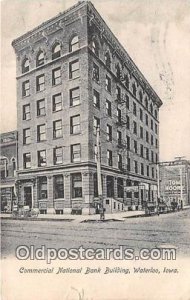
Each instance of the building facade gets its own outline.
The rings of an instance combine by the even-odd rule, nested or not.
[[[181,207],[185,206],[190,205],[190,162],[186,160],[182,159],[184,160],[178,160],[166,162],[162,162],[159,164],[160,174],[160,194],[164,201],[165,202],[169,204],[172,202],[174,202],[178,203]]]
[[[0,134],[0,154],[1,152],[0,159],[0,178],[1,184],[0,188],[1,206],[1,212],[11,212],[12,210],[13,201],[16,200],[15,189],[16,174],[17,164],[17,131],[13,131],[9,132]]]
[[[160,99],[98,13],[90,1],[83,1],[15,40],[12,44],[16,52],[17,64],[17,102],[18,136],[19,145],[18,152],[18,192],[19,202],[34,207],[38,207],[41,213],[65,213],[79,211],[83,213],[93,213],[98,206],[98,202],[96,158],[96,129],[100,125],[101,159],[101,165],[103,196],[107,211],[140,208],[147,201],[155,201],[157,196],[156,165],[159,155],[159,109],[162,104]]]

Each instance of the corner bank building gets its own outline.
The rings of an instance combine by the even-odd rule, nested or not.
[[[98,205],[96,154],[96,128],[100,125],[101,159],[101,169],[104,204],[107,212],[114,212],[129,209],[138,209],[148,201],[152,202],[156,200],[157,194],[156,163],[159,158],[159,110],[162,102],[117,39],[103,20],[90,1],[82,1],[74,6],[13,41],[13,46],[16,54],[17,66],[17,95],[18,161],[17,193],[20,204],[40,209],[40,213],[94,213]]]

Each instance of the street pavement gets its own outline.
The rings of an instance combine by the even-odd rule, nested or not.
[[[46,247],[65,248],[74,248],[82,246],[85,248],[115,248],[121,245],[125,247],[132,248],[138,251],[143,248],[154,248],[163,245],[171,245],[177,248],[177,255],[181,257],[186,257],[190,256],[190,208],[182,211],[178,212],[147,217],[142,216],[137,218],[129,218],[129,214],[125,217],[117,214],[117,220],[115,215],[106,222],[98,222],[95,216],[81,216],[77,219],[74,215],[70,218],[51,220],[14,220],[10,218],[1,218],[1,227],[2,259],[6,259],[10,256],[15,256],[15,250],[18,245],[25,245],[39,247],[44,244]],[[89,222],[81,222],[87,219]]]

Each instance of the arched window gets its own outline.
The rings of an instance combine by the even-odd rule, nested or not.
[[[55,43],[52,49],[52,60],[53,60],[61,56],[61,47],[60,43],[56,43],[56,45]]]
[[[99,57],[99,47],[98,42],[94,39],[93,38],[92,45],[92,51],[95,55]]]
[[[29,71],[29,59],[27,58],[25,58],[22,64],[22,73],[25,73]]]
[[[44,63],[44,52],[41,50],[40,50],[37,55],[36,60],[36,65],[37,67],[43,65]]]
[[[106,52],[105,56],[105,60],[106,68],[107,66],[110,70],[111,68],[111,58],[109,52]]]
[[[121,77],[121,72],[119,64],[117,64],[116,67],[116,76],[119,80]]]
[[[16,169],[16,159],[14,157],[11,159],[13,170],[14,172]]]
[[[71,39],[70,44],[69,51],[72,52],[78,49],[79,47],[79,39],[77,35],[76,35]]]
[[[4,156],[0,156],[0,168],[1,166],[0,171],[0,178],[2,179],[6,179],[4,178],[8,177],[8,158]]]
[[[137,91],[135,83],[133,83],[132,88],[133,95],[136,97],[136,91]]]

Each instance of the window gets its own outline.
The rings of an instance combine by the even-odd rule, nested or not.
[[[144,127],[140,126],[140,138],[143,139],[143,128]]]
[[[44,116],[46,112],[45,109],[45,99],[41,99],[43,100],[38,100],[37,103],[37,116]]]
[[[36,58],[36,65],[37,67],[43,65],[45,61],[44,56],[44,52],[43,51],[39,51]]]
[[[24,145],[32,143],[31,142],[31,137],[30,128],[27,128],[23,130],[23,143]]]
[[[153,126],[153,120],[151,118],[151,129],[152,131],[154,127]]]
[[[153,106],[151,102],[150,107],[150,111],[152,115],[153,113]]]
[[[29,153],[24,153],[23,156],[23,168],[26,169],[31,168],[31,154]]]
[[[140,155],[143,159],[144,155],[144,148],[142,144],[140,146]]]
[[[79,87],[77,87],[75,88],[70,90],[70,106],[75,106],[80,104],[80,92]]]
[[[79,47],[79,39],[77,35],[76,35],[71,39],[70,44],[69,51],[72,52],[78,49]]]
[[[151,161],[154,162],[154,153],[155,152],[151,151]]]
[[[111,79],[107,74],[106,76],[106,89],[110,94],[111,92]]]
[[[92,78],[94,80],[98,83],[99,83],[99,67],[94,63],[93,63]]]
[[[122,135],[121,131],[117,131],[117,142],[120,147],[122,144]]]
[[[117,115],[118,123],[122,124],[121,123],[122,121],[121,113],[121,109],[117,108]]]
[[[154,143],[154,139],[152,134],[151,136],[151,145],[155,144]]]
[[[149,148],[146,148],[146,159],[149,160]]]
[[[119,64],[116,64],[116,76],[120,81],[121,76],[121,72]]]
[[[107,124],[107,141],[112,141],[112,127],[111,126]]]
[[[111,117],[112,115],[111,102],[108,100],[106,100],[106,114]]]
[[[146,142],[149,143],[149,134],[146,130]]]
[[[38,151],[38,167],[42,167],[46,166],[46,151],[44,150],[40,151]]]
[[[77,174],[73,174],[71,175],[72,185],[72,198],[75,198],[82,197],[82,177],[81,173],[75,173]]]
[[[155,132],[157,135],[158,131],[158,127],[156,123],[155,124]]]
[[[95,90],[93,90],[93,103],[96,108],[100,109],[100,94]]]
[[[136,104],[137,103],[133,102],[133,113],[136,117],[137,112],[136,108]]]
[[[141,108],[140,107],[139,113],[140,111],[140,120],[143,121],[143,112]]]
[[[52,49],[52,60],[53,60],[61,56],[61,48],[60,43],[55,43]]]
[[[124,77],[125,80],[124,81],[125,86],[128,90],[129,88],[129,79],[127,73]]]
[[[40,125],[38,125],[37,128],[37,140],[38,142],[43,141],[47,140],[46,139],[46,125],[44,124]]]
[[[100,119],[96,117],[94,117],[93,125],[93,129],[95,136],[97,133],[97,129],[99,125],[100,127]]]
[[[62,120],[57,120],[53,122],[53,137],[54,139],[58,138],[62,138],[63,136],[62,124]]]
[[[22,84],[22,96],[25,97],[30,95],[30,83],[28,79],[26,82],[25,80]]]
[[[125,96],[126,103],[126,107],[128,110],[130,106],[129,97],[128,95]]]
[[[139,99],[142,104],[143,101],[143,95],[141,90],[139,93]]]
[[[69,63],[69,79],[74,79],[80,76],[79,61],[78,59],[74,61]]]
[[[152,178],[156,177],[155,176],[154,167],[152,167]]]
[[[117,194],[118,198],[123,198],[124,196],[124,192],[123,179],[121,178],[117,178]]]
[[[23,108],[23,120],[30,120],[31,119],[30,108],[30,104],[26,104],[28,105],[24,105]]]
[[[134,161],[134,169],[135,173],[138,173],[138,162],[136,161]]]
[[[16,159],[14,157],[11,159],[13,171],[17,170],[16,169]]]
[[[99,47],[97,41],[94,39],[93,38],[92,45],[92,51],[95,55],[99,57]]]
[[[81,160],[81,145],[79,144],[74,144],[76,145],[71,145],[71,162],[80,162]]]
[[[61,147],[56,147],[55,149],[54,147],[53,154],[54,163],[55,165],[59,164],[62,164],[63,162],[63,148]]]
[[[147,175],[149,178],[149,166],[147,166]]]
[[[134,151],[137,155],[138,151],[137,142],[138,141],[134,140]]]
[[[158,154],[156,152],[155,157],[155,162],[158,163]]]
[[[129,131],[130,129],[130,118],[127,114],[126,116],[126,127]]]
[[[141,163],[141,175],[144,175],[144,165],[145,164]]]
[[[159,140],[155,139],[155,147],[158,148],[158,141]]]
[[[117,101],[121,101],[121,88],[118,86],[116,86],[116,97]]]
[[[112,166],[113,165],[112,156],[112,151],[111,150],[107,150],[107,160],[108,166]]]
[[[130,150],[130,137],[128,136],[126,136],[127,143],[126,147],[127,145],[127,150]]]
[[[36,77],[36,90],[37,92],[42,91],[45,89],[45,75],[43,74]]]
[[[61,68],[59,68],[61,67],[57,68],[53,70],[52,71],[52,83],[53,87],[55,85],[61,84]]]
[[[107,193],[107,197],[113,198],[114,196],[114,177],[112,176],[107,176],[106,179]]]
[[[145,102],[145,106],[148,111],[148,100],[146,96]]]
[[[158,112],[155,108],[154,115],[157,120],[158,118]]]
[[[25,73],[29,71],[29,59],[27,58],[25,58],[22,64],[22,73]]]
[[[136,87],[135,83],[133,83],[132,88],[133,95],[136,97],[136,90],[137,92]]]
[[[118,167],[121,171],[122,169],[122,155],[120,154],[118,154]]]
[[[57,175],[55,176],[54,177],[54,197],[55,199],[64,198],[64,184],[63,175]]]
[[[136,134],[137,134],[137,124],[134,120],[133,122],[133,133]]]
[[[70,133],[73,134],[79,134],[80,132],[80,115],[75,115],[77,116],[72,116],[70,119]]]
[[[145,122],[148,127],[149,123],[148,116],[146,113],[145,118],[146,116],[146,121]]]
[[[131,169],[131,161],[129,157],[127,159],[127,170],[130,171]]]
[[[106,52],[105,57],[105,64],[107,68],[111,69],[111,60],[109,52]]]
[[[56,112],[62,110],[62,96],[60,92],[59,94],[53,95],[52,99],[53,111],[54,112]]]
[[[38,189],[39,199],[47,199],[47,193],[48,195],[47,190],[47,177],[45,176],[41,177],[38,178],[39,187]]]

